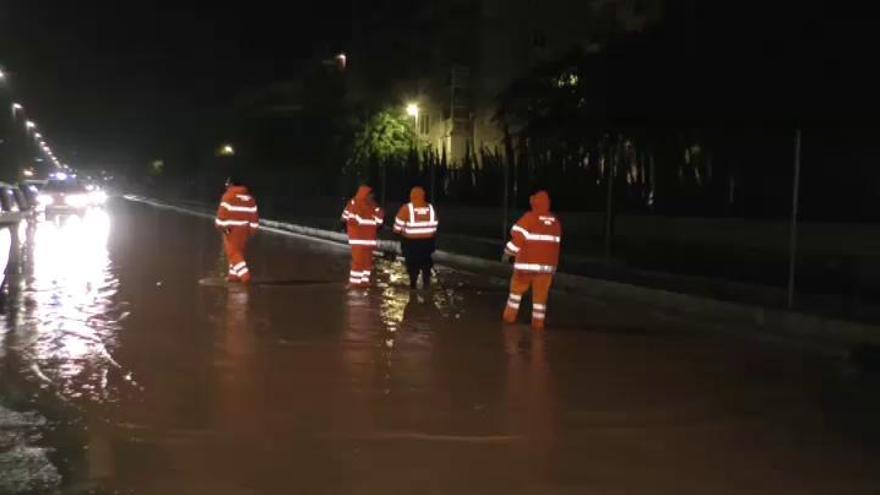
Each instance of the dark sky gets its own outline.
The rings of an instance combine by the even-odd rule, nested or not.
[[[145,160],[162,154],[169,143],[197,142],[193,137],[205,134],[205,128],[222,124],[222,109],[230,109],[234,96],[249,88],[295,76],[307,61],[346,49],[351,35],[352,1],[359,1],[361,12],[399,12],[401,0],[351,0],[303,2],[228,2],[180,0],[171,2],[115,0],[4,0],[0,5],[0,66],[11,72],[10,87],[62,157],[75,163]],[[844,117],[875,126],[880,71],[875,70],[880,28],[877,14],[831,2],[813,5],[806,2],[763,2],[672,0],[670,5],[699,5],[682,11],[687,28],[667,27],[681,34],[683,53],[691,53],[681,73],[694,81],[694,93],[684,97],[729,109],[748,108],[747,120],[774,106],[786,115],[801,112]],[[638,79],[635,91],[649,99],[650,79]]]
[[[213,117],[213,109],[227,107],[235,94],[245,88],[294,75],[308,57],[343,47],[351,34],[348,2],[307,2],[311,7],[281,8],[286,3],[253,1],[224,3],[180,0],[171,2],[69,0],[61,1],[6,0],[0,10],[0,65],[11,73],[11,91],[26,105],[30,117],[37,121],[63,157],[78,148],[81,160],[141,159],[166,140],[197,131],[192,128]]]

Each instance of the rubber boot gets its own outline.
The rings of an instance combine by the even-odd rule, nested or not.
[[[518,311],[513,309],[509,307],[506,307],[503,313],[503,321],[508,324],[512,324],[516,323]]]
[[[424,289],[430,289],[431,285],[431,267],[424,267],[421,272],[422,276],[422,284]]]

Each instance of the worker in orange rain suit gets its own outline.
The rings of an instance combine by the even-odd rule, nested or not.
[[[401,249],[409,276],[411,288],[416,289],[418,276],[421,272],[423,287],[428,288],[431,283],[431,270],[433,266],[432,255],[436,248],[435,238],[438,226],[437,216],[434,207],[425,200],[425,190],[420,187],[413,187],[410,194],[410,202],[401,207],[395,219],[394,232],[402,236]]]
[[[543,329],[545,324],[547,302],[553,276],[558,265],[562,232],[561,224],[557,217],[550,212],[550,198],[547,192],[540,191],[530,197],[531,211],[525,214],[511,229],[511,239],[505,247],[505,258],[515,257],[514,267],[509,298],[503,316],[505,322],[512,323],[516,321],[523,294],[532,288],[532,326],[536,329]]]
[[[251,275],[245,259],[246,245],[248,240],[257,232],[259,225],[258,211],[255,200],[246,187],[241,184],[237,179],[230,177],[226,183],[227,189],[221,200],[215,221],[217,227],[223,234],[224,246],[229,266],[227,281],[249,283],[251,279]]]
[[[349,287],[364,287],[369,286],[373,265],[373,253],[377,246],[377,233],[384,220],[384,211],[376,205],[369,186],[361,185],[354,198],[349,201],[342,214],[341,218],[346,224],[352,255],[349,283]]]

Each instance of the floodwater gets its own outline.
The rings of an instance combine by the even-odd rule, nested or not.
[[[538,335],[525,326],[504,327],[499,320],[506,297],[504,282],[441,268],[436,289],[430,292],[409,292],[399,263],[380,261],[376,286],[368,291],[346,291],[347,253],[345,247],[265,233],[252,242],[249,261],[257,282],[245,290],[199,284],[223,271],[219,239],[208,220],[118,200],[105,210],[23,226],[11,242],[22,244],[9,279],[10,301],[0,331],[0,493],[273,494],[740,494],[864,494],[880,492],[879,381],[835,356],[745,337],[713,334],[646,308],[555,294],[550,301],[549,330]]]

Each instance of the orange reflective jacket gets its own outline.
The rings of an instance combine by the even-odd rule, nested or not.
[[[220,228],[238,228],[243,227],[247,228],[253,232],[257,230],[259,226],[258,208],[255,200],[244,186],[230,186],[224,194],[219,205],[215,222],[216,226]]]
[[[395,220],[394,232],[399,234],[408,239],[428,239],[432,238],[436,235],[438,224],[436,213],[432,205],[425,200],[425,191],[420,187],[414,187],[411,192],[410,196],[411,202],[401,207]]]
[[[349,244],[353,246],[376,246],[378,229],[384,221],[384,211],[376,205],[370,197],[371,188],[367,186],[361,186],[354,198],[349,201],[341,216],[342,220],[346,222],[349,240]]]
[[[546,192],[540,191],[530,198],[532,210],[524,215],[511,229],[511,239],[505,247],[505,251],[516,258],[514,269],[518,271],[537,273],[553,273],[558,265],[562,232],[561,224],[557,217],[550,212],[550,197]]]

